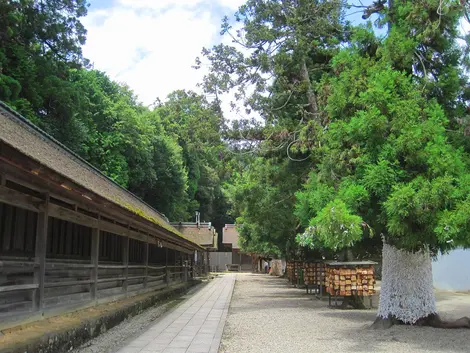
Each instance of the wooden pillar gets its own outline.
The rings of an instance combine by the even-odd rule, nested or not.
[[[123,276],[125,279],[123,282],[122,290],[127,294],[128,288],[128,275],[129,255],[129,237],[130,236],[126,235],[123,240],[122,254],[123,264],[125,266]]]
[[[179,267],[177,267],[177,254],[178,254],[177,250],[174,250],[174,272],[179,272],[181,271],[181,268]],[[178,273],[178,277],[181,278],[181,274],[179,273]]]
[[[98,277],[99,267],[98,269],[99,263],[100,231],[99,226],[100,228],[100,217],[98,214],[98,227],[92,229],[91,257],[91,263],[93,266],[91,273],[91,296],[92,300],[96,300],[98,296]]]
[[[168,287],[170,283],[170,273],[168,265],[168,249],[166,246],[165,251],[165,263],[166,275],[165,279]]]
[[[194,253],[190,253],[192,254],[189,254],[189,260],[191,268],[191,278],[194,278],[195,277],[194,272],[195,271],[194,266],[194,255],[195,257]]]
[[[45,194],[45,202],[41,210],[38,214],[36,234],[35,259],[34,284],[38,285],[38,289],[34,290],[32,299],[33,309],[35,311],[43,312],[44,304],[44,294],[45,280],[46,260],[47,244],[49,208],[49,194]]]
[[[185,285],[188,281],[188,266],[189,268],[188,254],[186,253],[184,253],[184,279]]]
[[[144,278],[143,285],[145,289],[147,287],[148,277],[148,269],[149,251],[149,243],[148,241],[149,235],[147,235],[144,250],[144,263],[145,267],[144,272]]]

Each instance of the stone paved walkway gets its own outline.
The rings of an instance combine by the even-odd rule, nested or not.
[[[163,317],[146,331],[118,351],[116,353],[217,353],[219,348],[234,286],[236,274],[227,274],[213,280],[205,287],[170,313]]]

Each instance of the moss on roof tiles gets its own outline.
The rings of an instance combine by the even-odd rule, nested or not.
[[[114,202],[130,211],[135,214],[150,221],[151,222],[169,231],[175,235],[190,242],[191,243],[199,247],[201,246],[189,238],[185,236],[170,225],[165,222],[163,222],[160,220],[147,214],[143,211],[140,209],[136,208],[129,204],[117,201],[114,201]]]

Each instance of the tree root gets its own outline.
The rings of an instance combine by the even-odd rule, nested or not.
[[[470,318],[464,317],[454,321],[445,321],[440,318],[438,314],[431,314],[426,317],[420,319],[413,325],[418,326],[427,326],[437,328],[449,329],[456,328],[470,328]],[[373,324],[372,324],[370,328],[375,329],[387,329],[395,325],[405,325],[405,323],[394,317],[390,316],[386,318],[377,317]]]

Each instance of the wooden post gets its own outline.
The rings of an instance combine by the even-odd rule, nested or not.
[[[130,236],[126,235],[123,240],[122,254],[123,264],[125,266],[124,271],[123,277],[125,277],[125,281],[124,279],[123,284],[122,290],[127,294],[128,288],[128,274],[129,254],[129,237]],[[130,232],[130,227],[129,230]]]
[[[49,194],[45,194],[45,202],[42,209],[38,214],[36,235],[35,258],[34,284],[38,284],[38,289],[34,290],[32,299],[33,311],[38,311],[43,313],[44,301],[45,274],[46,264],[47,238],[48,232]]]
[[[184,253],[185,256],[184,257],[185,261],[184,259],[184,281],[186,285],[188,281],[188,271],[189,261],[187,260],[188,258],[188,254]]]
[[[98,292],[98,273],[99,269],[98,268],[99,262],[100,232],[99,225],[100,219],[100,215],[98,215],[98,228],[93,228],[92,231],[91,255],[91,262],[93,266],[91,273],[91,296],[92,300],[96,300]]]
[[[165,251],[165,255],[166,253],[165,260],[166,277],[165,277],[167,285],[168,287],[170,284],[170,272],[168,266],[168,249],[166,246]]]
[[[147,287],[148,275],[148,269],[149,251],[149,244],[148,239],[149,235],[147,235],[146,240],[144,251],[144,262],[145,266],[144,273],[144,278],[143,287],[145,288]]]
[[[174,272],[179,272],[181,268],[178,268],[177,265],[177,254],[178,254],[177,250],[174,250]],[[178,277],[181,278],[181,275],[182,274],[178,273]]]

